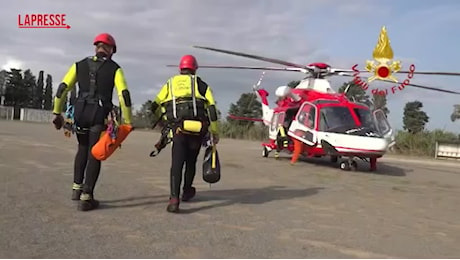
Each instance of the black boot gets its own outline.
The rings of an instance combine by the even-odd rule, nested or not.
[[[80,195],[81,197],[82,191],[80,190],[73,190],[72,193],[72,200],[77,201],[75,200],[80,200]]]
[[[72,195],[71,199],[74,200],[80,200],[80,197],[82,193],[82,186],[83,185],[79,184],[74,183],[72,187]]]
[[[171,213],[177,213],[179,210],[179,202],[180,202],[178,198],[170,198],[169,203],[167,207],[167,211]]]
[[[83,211],[89,211],[95,209],[99,207],[99,201],[94,199],[92,195],[86,193],[82,193],[81,197],[80,195],[80,200],[78,208],[78,210]]]
[[[192,199],[195,195],[196,194],[196,190],[195,187],[191,186],[193,187],[188,188],[184,188],[182,196],[182,201],[188,201]]]

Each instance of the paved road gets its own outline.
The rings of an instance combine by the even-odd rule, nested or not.
[[[296,166],[289,166],[287,159],[261,158],[260,143],[222,139],[219,150],[222,161],[223,177],[221,182],[210,187],[202,181],[199,168],[196,182],[198,193],[195,201],[181,204],[184,213],[175,215],[166,212],[168,189],[169,149],[164,151],[156,158],[149,158],[150,146],[158,136],[148,132],[134,132],[117,152],[104,165],[95,196],[102,201],[101,209],[90,212],[78,212],[76,203],[70,200],[70,189],[72,181],[72,165],[76,143],[75,139],[68,139],[48,125],[4,121],[0,121],[0,207],[0,258],[390,258],[458,258],[460,238],[460,164],[427,160],[406,162],[400,158],[382,160],[378,173],[360,172],[344,172],[320,160],[313,163],[303,162]]]

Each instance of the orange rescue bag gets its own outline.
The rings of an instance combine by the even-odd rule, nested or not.
[[[92,147],[91,152],[95,159],[102,161],[110,157],[126,138],[132,130],[132,127],[129,125],[123,124],[118,126],[116,137],[117,138],[113,139],[108,131],[105,131],[97,143]]]

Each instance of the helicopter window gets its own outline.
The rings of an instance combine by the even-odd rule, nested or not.
[[[320,122],[319,131],[327,131],[331,129],[334,129],[342,127],[356,127],[356,124],[352,115],[350,111],[347,107],[337,106],[331,107],[324,107],[320,109]]]
[[[333,103],[339,103],[339,101],[335,100],[331,100],[319,99],[321,100],[316,100],[312,103],[317,104]]]
[[[275,131],[277,129],[277,125],[278,121],[279,113],[273,113],[272,119],[271,122],[270,131]]]
[[[375,129],[375,126],[373,118],[371,113],[370,110],[367,109],[355,108],[354,111],[359,119],[363,127],[367,127],[370,128]]]
[[[391,129],[391,128],[383,111],[381,110],[377,110],[373,112],[375,117],[376,123],[379,129],[381,134],[387,134]]]
[[[304,103],[299,110],[296,120],[300,123],[306,127],[310,129],[315,129],[315,123],[316,107],[309,103]]]
[[[280,112],[278,118],[278,125],[283,123],[283,126],[286,118],[285,112]]]

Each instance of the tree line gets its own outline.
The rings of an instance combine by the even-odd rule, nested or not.
[[[254,93],[242,93],[240,97],[235,103],[231,103],[225,121],[223,119],[221,124],[230,124],[232,129],[240,129],[240,133],[233,133],[232,135],[240,136],[244,132],[246,132],[253,127],[257,125],[254,121],[246,121],[234,119],[229,115],[238,117],[255,118],[260,118],[262,114],[261,104]],[[339,93],[345,93],[348,99],[367,105],[372,110],[381,109],[387,116],[390,112],[387,106],[387,97],[383,95],[373,94],[372,97],[366,93],[366,91],[352,80],[343,84],[338,90]],[[429,116],[422,110],[423,106],[422,102],[416,100],[411,102],[406,103],[404,110],[403,125],[403,129],[410,133],[415,134],[424,131],[426,125],[429,121]],[[149,100],[144,103],[139,111],[135,115],[137,122],[142,122],[143,126],[151,125],[155,118],[150,110],[152,102]],[[298,85],[301,81],[291,81],[286,85],[292,88]],[[228,126],[223,126],[228,128]]]
[[[52,110],[53,94],[52,77],[50,74],[46,74],[46,80],[44,71],[39,71],[38,78],[34,75],[30,69],[23,71],[19,69],[11,69],[10,71],[2,70],[0,72],[0,96],[4,96],[4,106],[11,106],[16,108],[30,108],[37,109]]]
[[[9,71],[3,70],[0,71],[0,96],[4,96],[4,105],[19,108],[32,108],[37,109],[52,110],[53,102],[53,84],[51,75],[46,73],[46,80],[44,70],[39,71],[37,78],[30,69],[24,71],[14,68]],[[233,119],[230,115],[239,117],[256,118],[260,118],[262,114],[261,104],[254,93],[242,93],[240,97],[235,103],[231,103],[226,117],[225,123],[229,124],[244,131],[256,125],[254,121],[246,121]],[[382,109],[386,115],[390,113],[387,107],[387,101],[386,96],[375,94],[370,97],[363,88],[352,80],[343,84],[338,90],[339,93],[344,93],[351,100],[365,104],[372,109]],[[422,102],[416,100],[405,104],[403,122],[403,128],[408,132],[414,134],[424,131],[426,125],[429,121],[429,116],[422,110],[423,106]],[[151,112],[152,101],[148,99],[134,115],[135,123],[141,127],[147,127],[152,125],[155,120],[154,116]],[[286,85],[293,88],[301,81],[291,81]],[[74,98],[76,94],[75,89],[71,92],[69,100]],[[459,112],[452,114],[452,120],[456,119],[460,113]],[[220,110],[218,115],[221,117]]]

